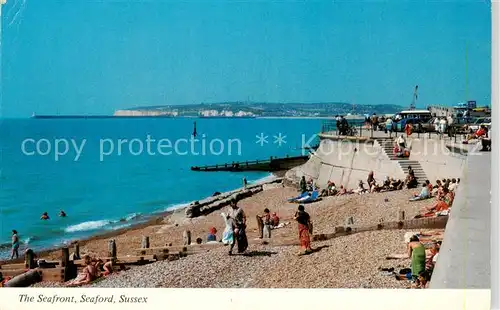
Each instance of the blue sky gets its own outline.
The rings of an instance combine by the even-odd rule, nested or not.
[[[6,117],[27,117],[33,112],[41,114],[111,114],[115,109],[146,105],[177,104],[239,100],[285,102],[347,101],[357,104],[410,104],[414,85],[419,84],[419,107],[434,104],[451,105],[466,99],[476,99],[480,105],[489,105],[491,88],[491,5],[485,1],[403,2],[274,1],[157,1],[25,0],[8,0],[2,9],[2,114]],[[466,44],[468,48],[468,91],[466,91]]]

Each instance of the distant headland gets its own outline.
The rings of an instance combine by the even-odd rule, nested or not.
[[[186,105],[171,105],[159,106],[139,107],[119,110],[115,111],[114,116],[155,116],[188,117],[214,117],[218,118],[231,117],[251,118],[254,117],[330,117],[333,115],[358,114],[359,115],[376,113],[381,114],[395,113],[401,111],[402,106],[389,104],[371,105],[354,105],[350,103],[340,102],[300,103],[281,103],[259,102],[222,102],[220,103],[206,103]]]
[[[340,102],[300,103],[279,103],[257,102],[222,102],[218,103],[205,103],[185,105],[174,105],[152,106],[129,108],[116,110],[113,115],[94,115],[90,114],[72,115],[41,115],[33,113],[32,118],[43,119],[66,118],[136,118],[162,117],[166,118],[173,117],[190,117],[213,118],[322,118],[331,117],[337,115],[360,116],[368,114],[393,114],[403,110],[402,106],[390,104],[370,105],[354,105],[350,103]]]

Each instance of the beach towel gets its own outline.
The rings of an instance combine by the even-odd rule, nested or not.
[[[299,199],[309,196],[309,193],[306,191],[302,193],[298,196],[293,198],[288,199],[289,202],[293,202]]]
[[[221,213],[222,218],[223,217],[225,224],[225,229],[223,233],[223,236],[222,241],[225,245],[232,244],[233,242],[234,237],[233,234],[233,229],[232,224],[230,220],[228,220],[227,216],[225,213]]]
[[[311,195],[300,199],[296,200],[297,203],[309,203],[314,202],[320,199],[318,198],[319,194],[317,190],[314,190]]]

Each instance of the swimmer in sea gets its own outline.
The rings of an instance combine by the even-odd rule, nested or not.
[[[59,214],[60,217],[66,217],[66,214],[62,209]]]
[[[41,217],[42,220],[49,220],[50,219],[47,212],[44,212]]]
[[[19,246],[19,239],[16,230],[12,230],[12,244],[11,259],[13,259],[15,254],[16,258],[16,260],[19,256],[18,252]]]

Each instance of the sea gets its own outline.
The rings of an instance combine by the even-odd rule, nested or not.
[[[203,172],[191,171],[190,167],[260,159],[267,159],[271,156],[294,156],[308,153],[302,146],[312,146],[318,143],[317,133],[321,130],[322,119],[310,119],[162,118],[56,119],[0,119],[0,260],[9,256],[11,231],[17,230],[22,243],[21,250],[28,248],[36,250],[49,249],[76,240],[122,228],[142,222],[165,211],[183,207],[192,202],[210,196],[215,192],[223,192],[240,188],[244,176],[250,184],[271,177],[268,172]],[[39,219],[43,212],[48,212],[49,220]],[[57,216],[62,209],[66,214],[66,218]],[[196,126],[196,139],[193,135]]]

